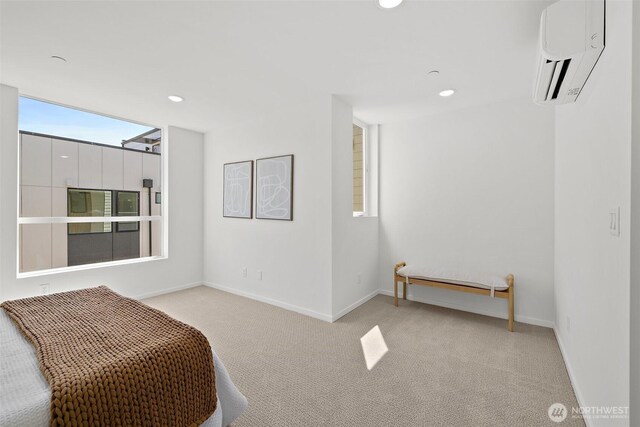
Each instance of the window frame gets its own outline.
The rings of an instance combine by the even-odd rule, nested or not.
[[[19,128],[16,137],[17,150],[16,157],[17,164],[15,209],[16,215],[16,240],[15,244],[16,256],[16,279],[21,279],[67,273],[71,272],[104,268],[169,259],[169,215],[168,202],[170,198],[169,189],[169,164],[168,159],[170,154],[169,139],[169,125],[157,125],[138,121],[63,103],[19,92],[17,98],[27,98],[63,107],[140,125],[160,129],[163,137],[162,144],[160,177],[162,185],[163,201],[160,207],[160,215],[154,216],[149,215],[145,216],[123,217],[114,216],[110,217],[100,217],[101,221],[114,223],[125,222],[157,222],[161,224],[162,241],[160,255],[94,263],[73,266],[57,267],[47,269],[21,272],[21,249],[20,226],[27,224],[54,224],[80,222],[95,222],[96,217],[21,217],[21,161],[21,133]]]
[[[108,190],[88,188],[66,187],[67,199],[67,217],[72,218],[82,217],[80,216],[74,216],[69,213],[70,194],[72,191],[85,192],[110,192],[113,199],[113,190]],[[70,227],[71,223],[67,223],[67,233],[70,235],[98,234],[113,233],[114,229],[113,224],[111,224],[111,230],[109,231],[81,233],[70,233]],[[93,221],[96,223],[105,223],[107,222],[101,221]],[[99,219],[103,217],[97,216],[95,218]],[[50,217],[43,217],[46,218],[52,218]],[[30,218],[28,217],[22,217],[25,218]],[[111,212],[113,217],[113,212]]]
[[[369,201],[367,195],[369,187],[369,161],[368,157],[369,151],[369,125],[354,116],[352,123],[359,127],[363,130],[362,152],[363,172],[363,195],[362,199],[363,205],[363,211],[352,211],[354,218],[366,217],[369,216]],[[353,159],[352,162],[352,185],[351,183],[352,191],[352,202],[353,200]]]
[[[137,198],[137,210],[139,214],[141,207],[141,198],[142,196],[140,191],[126,190],[111,190],[115,195],[114,200],[115,198],[115,212],[111,212],[116,216],[121,216],[119,210],[119,198],[121,193],[127,193],[136,194]],[[137,220],[135,229],[127,230],[120,230],[120,224],[130,224],[126,223],[117,222],[115,226],[115,233],[137,232],[141,232],[141,223]]]

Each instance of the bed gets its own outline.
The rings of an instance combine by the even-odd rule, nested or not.
[[[0,308],[0,385],[0,425],[15,426],[45,426],[52,424],[52,390],[41,369],[36,349],[23,333],[4,308]],[[215,373],[215,411],[199,426],[208,427],[223,427],[228,425],[239,416],[247,408],[247,400],[234,385],[224,365],[215,352],[208,346],[213,362]],[[147,421],[139,424],[148,424]]]
[[[514,289],[515,281],[513,273],[504,277],[457,271],[445,271],[430,267],[415,265],[408,265],[404,262],[399,262],[394,267],[394,305],[398,307],[398,283],[403,283],[403,299],[407,300],[407,285],[419,285],[464,292],[504,299],[508,300],[508,318],[507,329],[512,332],[514,328]]]

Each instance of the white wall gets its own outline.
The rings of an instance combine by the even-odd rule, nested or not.
[[[636,3],[633,7],[633,78],[632,85],[633,89],[632,110],[632,158],[631,229],[632,233],[631,238],[631,326],[630,330],[631,344],[631,376],[630,405],[633,409],[631,416],[631,425],[640,425],[640,4]]]
[[[326,320],[331,320],[331,102],[329,95],[310,99],[306,103],[283,109],[208,133],[205,138],[204,160],[205,164],[205,211],[204,280],[213,286],[275,304]],[[294,153],[293,221],[222,218],[223,163],[233,162]],[[243,278],[241,272],[246,266],[249,277]],[[257,279],[257,271],[262,271],[262,280]]]
[[[18,93],[17,89],[0,84],[0,223],[0,300],[5,300],[6,290],[8,283],[4,280],[8,275],[12,280],[15,276],[17,263],[16,258],[17,249],[15,245],[17,241],[17,224],[11,221],[16,219],[18,210],[17,173],[18,123]],[[15,144],[5,142],[14,140]]]
[[[332,96],[331,125],[332,136],[331,147],[331,158],[332,246],[332,314],[334,319],[338,318],[377,294],[379,281],[377,276],[378,254],[378,217],[353,217],[353,189],[351,185],[353,174],[353,114],[351,106]]]
[[[394,264],[401,261],[446,269],[460,269],[504,275],[515,274],[516,320],[552,327],[554,320],[553,270],[554,117],[553,110],[536,106],[528,99],[521,99],[380,126],[380,288],[389,293],[393,291],[392,274]],[[502,317],[507,315],[507,306],[504,299],[493,299],[425,287],[411,286],[410,293],[414,298],[436,304]]]
[[[169,204],[169,259],[49,275],[30,278],[16,279],[16,224],[18,209],[18,178],[17,174],[18,144],[18,90],[0,84],[0,103],[2,110],[0,125],[0,189],[2,193],[0,209],[0,300],[32,296],[40,293],[39,284],[50,283],[51,293],[104,284],[125,295],[134,297],[157,293],[201,282],[202,275],[203,171],[202,166],[203,134],[169,126],[165,154],[169,156],[169,175],[176,178],[169,180],[169,195],[162,201]]]
[[[556,111],[556,272],[555,276],[557,315],[556,331],[579,402],[587,406],[629,406],[629,380],[630,348],[629,344],[630,238],[631,92],[631,73],[632,7],[630,1],[607,1],[607,41],[605,50],[576,103],[558,107]],[[621,237],[613,237],[609,231],[609,210],[615,207],[621,207]],[[592,419],[589,425],[629,425],[629,419],[610,420]]]
[[[210,132],[205,136],[205,249],[204,280],[211,286],[267,302],[328,321],[335,320],[377,293],[377,218],[352,218],[352,107],[337,98],[326,95],[310,98],[305,104],[298,104]],[[285,154],[295,154],[293,222],[249,219],[222,218],[223,164]],[[242,268],[248,268],[248,277],[242,277]],[[258,280],[258,271],[262,271],[262,280]]]

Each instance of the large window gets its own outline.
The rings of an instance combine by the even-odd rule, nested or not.
[[[367,174],[366,155],[366,127],[362,125],[353,123],[353,178],[353,212],[354,216],[361,216],[366,214],[366,178]]]
[[[62,271],[83,265],[163,256],[164,223],[159,195],[162,190],[163,165],[161,152],[162,132],[159,128],[142,125],[32,99],[20,97],[19,142],[20,197],[19,234],[19,275],[29,275]]]

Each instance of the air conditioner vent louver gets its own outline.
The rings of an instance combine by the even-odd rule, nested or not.
[[[558,98],[558,95],[563,84],[569,66],[571,62],[571,59],[567,59],[563,61],[561,66],[559,66],[559,63],[556,63],[556,72],[559,68],[559,73],[557,81],[553,90],[553,93],[550,99],[554,100]]]
[[[534,102],[545,105],[553,105],[574,102],[582,91],[585,83],[604,49],[605,0],[560,0],[545,9],[541,17],[539,65],[534,93]]]

